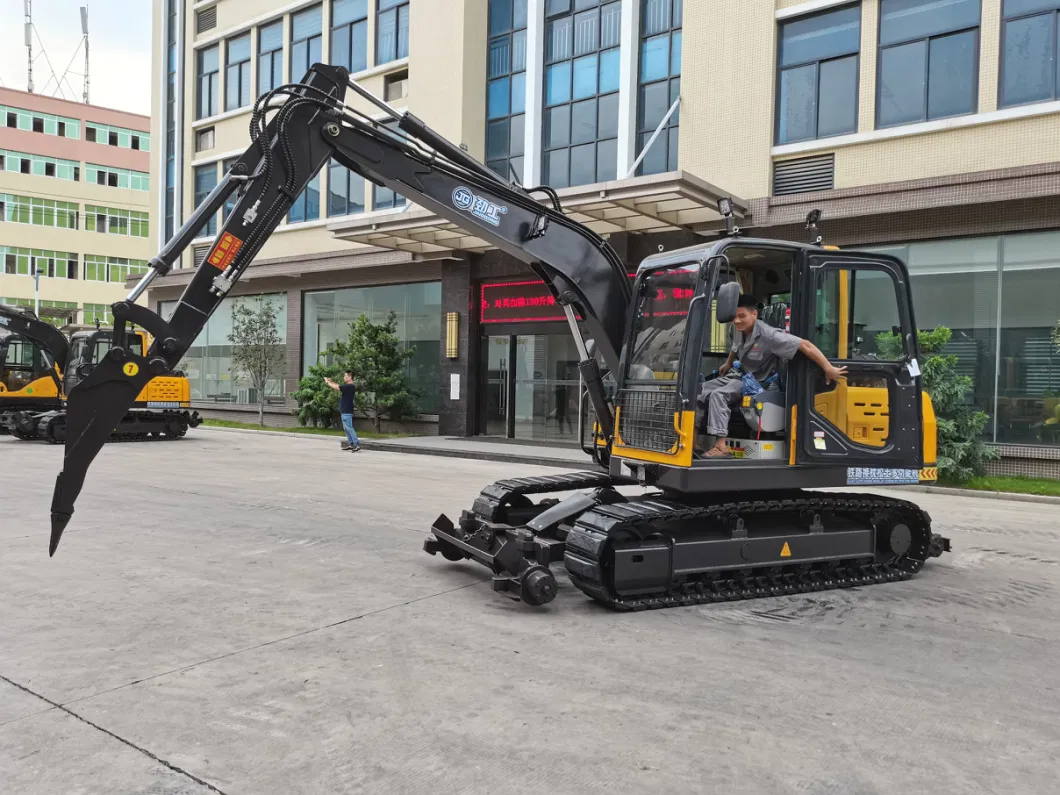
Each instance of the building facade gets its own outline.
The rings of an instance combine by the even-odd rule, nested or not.
[[[1060,472],[1060,356],[1048,339],[1060,316],[1060,36],[1060,0],[749,0],[733,3],[668,0],[199,0],[167,0],[156,9],[154,75],[156,85],[152,195],[158,244],[169,238],[247,145],[251,103],[265,90],[300,78],[314,60],[346,65],[359,83],[400,110],[408,109],[510,181],[556,188],[566,213],[604,234],[632,269],[646,254],[710,239],[722,228],[716,199],[731,195],[742,228],[758,236],[803,239],[806,213],[820,208],[826,242],[898,253],[911,269],[917,323],[924,329],[943,323],[954,331],[950,349],[974,384],[974,404],[990,414],[986,436],[1006,453],[1005,472]],[[484,435],[572,443],[577,439],[577,357],[567,328],[538,279],[521,264],[404,199],[328,164],[313,181],[239,283],[237,296],[270,296],[283,306],[287,371],[270,391],[277,419],[290,416],[293,385],[358,315],[397,312],[402,337],[416,349],[408,375],[421,394],[420,419],[444,435]],[[227,371],[226,309],[221,308],[189,355],[188,369],[202,404],[237,412],[249,395]],[[216,226],[211,223],[178,268],[149,293],[152,304],[168,310],[209,248]],[[372,111],[350,92],[349,104]]]
[[[151,138],[148,117],[0,87],[0,303],[40,307],[40,314],[60,325],[67,322],[111,322],[110,305],[125,298],[127,280],[146,271],[150,245],[150,175]]]

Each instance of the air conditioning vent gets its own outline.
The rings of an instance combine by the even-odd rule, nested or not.
[[[773,186],[773,195],[778,196],[818,191],[830,190],[834,189],[834,153],[823,155],[782,161],[774,163]]]
[[[200,34],[213,29],[217,27],[217,7],[213,6],[196,13],[196,34]]]
[[[193,246],[194,265],[196,268],[200,266],[209,253],[211,247],[210,243],[205,245]]]

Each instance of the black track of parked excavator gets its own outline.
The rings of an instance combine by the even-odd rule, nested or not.
[[[180,424],[178,435],[171,435],[163,431],[163,425],[159,422],[159,429],[153,435],[145,432],[122,432],[120,428],[111,434],[107,441],[108,444],[119,443],[148,442],[173,441],[185,437],[188,428],[187,424]],[[63,444],[65,440],[65,435],[62,440],[53,438],[47,431],[47,420],[42,417],[38,422],[37,435],[34,439],[46,441],[51,444]]]
[[[488,521],[502,521],[501,516],[503,509],[514,497],[549,492],[559,492],[611,485],[611,478],[604,472],[583,471],[579,472],[543,476],[507,479],[498,481],[482,489],[480,496],[474,502],[473,511],[480,517]]]
[[[932,538],[929,515],[913,503],[867,494],[818,495],[805,493],[797,498],[778,500],[754,500],[695,506],[658,498],[600,506],[580,516],[566,539],[566,550],[590,565],[582,573],[595,573],[594,580],[567,571],[573,584],[592,598],[618,610],[656,609],[794,594],[906,580],[917,574],[928,557]],[[847,561],[769,567],[727,572],[712,572],[710,576],[687,581],[674,590],[623,597],[612,592],[605,577],[601,556],[606,557],[611,538],[652,537],[660,523],[753,514],[800,515],[805,511],[824,515],[833,511],[863,515],[867,523],[876,513],[899,514],[915,533],[908,553],[890,563]]]

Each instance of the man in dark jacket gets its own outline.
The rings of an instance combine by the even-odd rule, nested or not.
[[[347,438],[347,442],[343,444],[342,449],[354,452],[360,451],[361,447],[353,425],[353,417],[355,394],[356,388],[353,382],[353,373],[349,371],[344,371],[344,383],[340,385],[325,376],[324,381],[332,388],[340,392],[339,411],[342,422]]]

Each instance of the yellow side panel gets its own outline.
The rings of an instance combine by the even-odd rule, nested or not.
[[[798,408],[797,404],[792,406],[791,414],[789,448],[789,465],[794,467],[796,462],[797,424],[797,418]]]
[[[175,402],[186,404],[190,403],[190,383],[187,378],[161,376],[153,379],[148,383],[137,397],[137,402]]]
[[[18,390],[8,390],[4,384],[0,382],[0,392],[6,398],[53,398],[58,397],[58,390],[54,381],[51,377],[43,377],[30,382]]]
[[[937,421],[931,400],[927,392],[922,391],[922,411],[923,419],[922,438],[923,460],[927,466],[937,464]]]
[[[623,440],[621,434],[621,410],[616,408],[615,419],[615,439],[612,454],[625,459],[683,467],[691,467],[695,435],[695,411],[678,412],[673,415],[674,428],[677,432],[678,440],[674,447],[668,452],[664,453],[639,449],[628,445]]]
[[[888,394],[887,388],[849,387],[845,379],[839,379],[835,390],[816,394],[814,403],[815,411],[846,435],[852,442],[873,447],[885,447],[889,433],[889,417]]]

